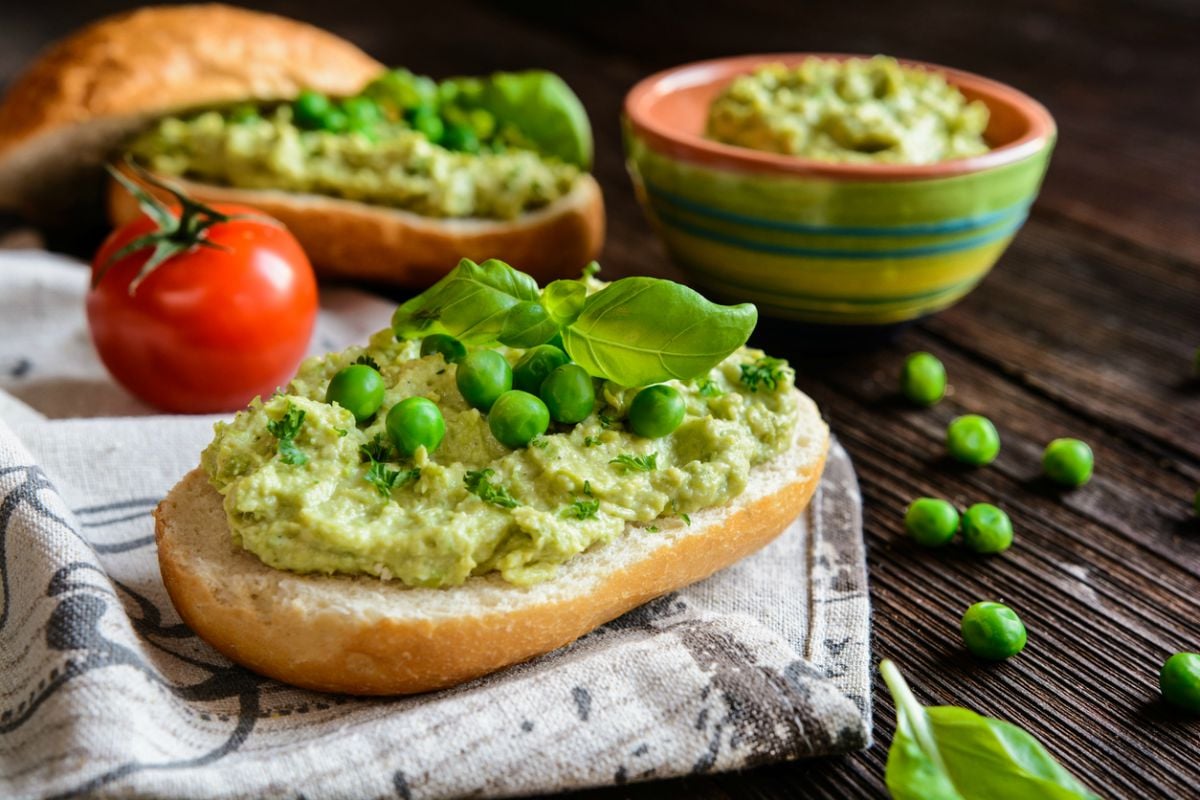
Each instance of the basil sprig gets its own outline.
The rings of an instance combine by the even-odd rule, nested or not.
[[[1029,800],[1100,800],[1054,759],[1033,736],[1014,725],[954,706],[924,707],[918,701],[895,665],[885,658],[879,669],[893,696],[897,715],[897,727],[887,759],[886,782],[893,800]]]
[[[757,309],[749,303],[729,307],[712,303],[691,289],[671,281],[646,277],[622,278],[589,295],[583,281],[556,281],[539,293],[534,279],[496,259],[477,264],[467,259],[427,291],[400,305],[392,319],[396,337],[404,339],[443,333],[475,345],[498,344],[526,348],[547,342],[558,334],[572,359],[594,376],[632,388],[674,379],[687,380],[702,376],[747,341],[757,322]]]

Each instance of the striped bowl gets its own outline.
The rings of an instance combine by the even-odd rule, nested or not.
[[[1043,106],[1015,89],[972,74],[918,62],[902,63],[941,72],[970,99],[981,99],[992,112],[985,137],[993,149],[978,156],[925,165],[829,163],[721,144],[702,137],[709,103],[729,81],[767,61],[793,65],[807,57],[850,58],[831,54],[789,54],[736,57],[690,64],[653,75],[637,84],[625,99],[624,129],[628,168],[641,203],[673,257],[694,281],[725,300],[754,302],[767,315],[826,325],[879,326],[908,321],[946,308],[968,293],[988,272],[1024,222],[1044,176],[1056,135],[1055,123]]]

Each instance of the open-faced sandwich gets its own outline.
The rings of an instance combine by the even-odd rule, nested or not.
[[[464,262],[430,289],[398,307],[392,327],[373,336],[368,345],[309,359],[286,388],[220,424],[197,469],[182,479],[156,511],[161,572],[177,610],[193,629],[230,658],[261,673],[307,688],[363,694],[411,693],[452,685],[560,647],[637,605],[709,575],[759,548],[783,531],[808,503],[822,472],[829,435],[813,402],[796,390],[788,364],[744,346],[758,318],[753,305],[721,306],[674,282],[636,276],[604,284],[591,274],[545,286],[500,261]]]
[[[54,45],[16,81],[0,106],[0,205],[37,217],[61,219],[64,199],[104,196],[112,222],[124,223],[138,214],[136,202],[113,181],[102,191],[100,164],[112,160],[137,180],[130,162],[172,182],[203,203],[232,202],[257,207],[288,225],[320,273],[424,285],[445,274],[461,257],[510,259],[543,279],[575,273],[599,252],[605,216],[599,187],[589,173],[593,144],[587,115],[577,97],[557,75],[535,71],[436,81],[400,69],[391,71],[339,37],[289,19],[220,5],[151,7],[103,20]]]

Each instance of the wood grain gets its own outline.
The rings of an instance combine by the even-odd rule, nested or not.
[[[1064,764],[1105,797],[1189,797],[1200,787],[1200,721],[1187,721],[1158,700],[1157,670],[1171,651],[1200,649],[1200,528],[1190,509],[1200,483],[1200,382],[1190,376],[1193,354],[1200,341],[1200,83],[1195,78],[1200,19],[1194,6],[1177,0],[1147,2],[1026,0],[990,6],[941,0],[838,5],[756,0],[647,4],[618,0],[598,6],[522,1],[496,6],[451,0],[390,12],[384,3],[307,1],[256,5],[299,15],[349,36],[382,60],[439,75],[531,66],[554,68],[576,88],[592,114],[597,136],[597,175],[606,192],[611,228],[603,260],[608,275],[643,273],[679,277],[637,209],[621,158],[618,115],[624,91],[644,73],[688,60],[730,53],[790,50],[884,52],[962,67],[1010,82],[1043,100],[1060,122],[1060,143],[1032,219],[993,273],[966,301],[870,352],[835,358],[806,357],[802,334],[788,324],[763,325],[755,342],[797,365],[800,386],[817,400],[854,459],[864,492],[876,655],[895,659],[928,703],[962,705],[1015,722],[1038,736]],[[854,756],[579,793],[581,797],[879,798],[894,718],[890,700],[877,684],[875,748]],[[902,533],[903,508],[921,495],[998,503],[1012,514],[1018,535],[1013,550],[996,557],[973,557],[955,546],[935,553],[915,549]],[[1027,651],[1007,664],[984,666],[963,653],[956,624],[966,606],[980,599],[1001,599],[1019,610],[1031,633]],[[46,20],[25,8],[0,12],[0,81],[46,40],[97,14],[97,4],[75,0]],[[945,424],[964,411],[987,414],[999,427],[1004,448],[996,464],[978,471],[955,467],[942,456]],[[910,409],[895,397],[896,373],[904,355],[919,348],[934,352],[947,364],[953,392],[930,411]],[[1097,476],[1081,490],[1060,493],[1037,478],[1041,447],[1063,434],[1086,439],[1097,453]]]

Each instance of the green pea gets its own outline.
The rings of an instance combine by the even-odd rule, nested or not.
[[[326,403],[336,403],[353,414],[357,422],[361,423],[371,418],[379,409],[384,399],[385,387],[384,381],[380,373],[372,367],[362,364],[355,364],[339,370],[330,381],[325,398]]]
[[[525,447],[535,438],[545,433],[549,425],[550,417],[546,405],[537,396],[518,390],[511,390],[503,393],[494,403],[488,415],[489,428],[496,439],[506,446],[515,449]]]
[[[967,509],[962,518],[962,536],[967,547],[979,553],[997,553],[1008,549],[1013,541],[1013,530],[1010,518],[1004,511],[993,505],[985,503],[977,503]]]
[[[478,350],[469,354],[458,364],[456,372],[456,384],[464,399],[470,405],[483,411],[489,410],[499,397],[512,388],[513,374],[508,361],[499,353],[492,350]]]
[[[947,430],[947,446],[950,453],[957,460],[975,466],[980,466],[988,464],[995,460],[1000,450],[1000,438],[995,426],[987,418],[977,415],[966,415],[957,418],[951,422]]]
[[[420,106],[413,110],[408,117],[414,130],[425,135],[428,140],[437,144],[443,137],[445,130],[443,121],[435,109],[427,106]]]
[[[912,402],[921,406],[932,406],[944,397],[946,385],[946,374],[944,366],[940,360],[928,352],[917,352],[908,356],[904,363],[901,376],[901,385],[904,395]]]
[[[926,497],[917,499],[909,507],[905,516],[905,524],[908,534],[920,545],[926,547],[937,547],[948,543],[958,530],[960,521],[958,512],[951,503],[940,499]]]
[[[629,408],[628,419],[633,432],[645,438],[658,438],[669,435],[682,424],[686,411],[686,404],[680,392],[673,387],[665,384],[658,384],[644,388],[638,392]]]
[[[340,133],[349,130],[349,119],[345,113],[341,109],[333,108],[326,114],[324,122],[324,129],[331,132]]]
[[[293,119],[298,127],[311,130],[317,130],[325,128],[328,115],[334,110],[334,106],[326,95],[312,90],[302,90],[292,104],[293,114]]]
[[[399,451],[406,456],[412,456],[420,446],[430,452],[434,451],[443,439],[445,432],[445,424],[443,416],[435,402],[423,397],[409,397],[399,402],[389,410],[386,420],[386,428],[389,436]]]
[[[471,153],[477,153],[480,148],[479,140],[472,128],[464,124],[452,124],[446,126],[444,134],[439,142],[444,147],[450,150]]]
[[[558,367],[541,383],[540,396],[548,409],[552,418],[559,423],[573,424],[583,421],[592,413],[595,405],[595,394],[593,380],[586,370],[576,364],[565,364]]]
[[[1002,603],[983,601],[969,607],[961,620],[961,632],[968,650],[977,657],[992,660],[1003,660],[1018,654],[1024,649],[1027,639],[1026,628],[1016,613]]]
[[[423,358],[436,353],[441,354],[446,364],[462,362],[466,355],[466,348],[459,340],[454,337],[444,334],[433,334],[424,338],[421,343],[420,354]]]
[[[370,131],[382,120],[383,115],[378,103],[367,97],[359,96],[348,98],[342,102],[341,109],[347,118],[349,128],[353,130]]]
[[[548,344],[533,347],[525,352],[513,368],[513,388],[535,395],[539,394],[542,383],[552,371],[571,361],[565,352],[559,348]]]
[[[1200,653],[1180,652],[1167,659],[1160,672],[1160,687],[1164,698],[1171,704],[1191,713],[1200,715]]]
[[[1083,441],[1071,438],[1060,438],[1052,441],[1045,448],[1042,461],[1044,473],[1054,482],[1070,487],[1078,487],[1087,483],[1093,475],[1094,457],[1091,448]]]

